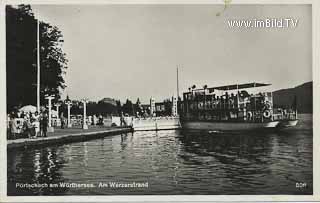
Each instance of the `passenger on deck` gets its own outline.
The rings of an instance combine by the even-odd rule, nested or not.
[[[217,96],[216,100],[217,104],[217,108],[220,108],[221,106],[221,100],[219,96]]]

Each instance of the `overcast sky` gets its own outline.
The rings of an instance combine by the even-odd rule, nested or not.
[[[57,26],[62,32],[65,42],[63,48],[69,61],[68,68],[65,78],[67,87],[64,92],[63,97],[68,93],[71,99],[88,98],[92,100],[98,100],[105,97],[110,97],[120,99],[130,98],[135,102],[138,96],[146,104],[152,95],[158,101],[176,94],[176,67],[180,64],[180,93],[187,90],[191,85],[195,84],[199,87],[205,85],[212,86],[232,84],[247,82],[261,82],[272,83],[274,89],[293,87],[312,80],[312,66],[311,5],[230,5],[220,17],[215,16],[224,7],[220,5],[83,5],[31,5],[34,11],[39,19]],[[247,29],[229,28],[227,21],[231,19],[251,19],[288,18],[298,19],[298,26],[294,28],[253,28]]]

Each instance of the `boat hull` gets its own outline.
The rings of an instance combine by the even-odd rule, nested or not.
[[[184,121],[186,122],[182,122],[182,128],[185,129],[195,130],[216,131],[245,131],[256,130],[271,129],[275,129],[279,123],[279,121],[273,121],[261,123],[245,122],[229,122],[199,121]]]
[[[286,120],[280,121],[278,125],[276,126],[279,128],[288,128],[296,126],[298,122],[297,118],[296,120]]]

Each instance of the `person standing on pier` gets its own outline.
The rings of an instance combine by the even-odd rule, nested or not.
[[[24,118],[23,126],[23,130],[26,137],[31,138],[31,133],[32,127],[29,116],[28,115],[27,113]]]
[[[7,139],[11,138],[10,137],[11,129],[11,121],[12,123],[11,119],[11,115],[9,114],[7,114]]]
[[[33,123],[35,131],[35,137],[34,135],[35,139],[37,137],[39,137],[40,131],[40,117],[37,111],[36,111],[33,117],[34,120]]]
[[[100,113],[99,118],[99,125],[103,126],[104,125],[103,118],[103,117]]]
[[[13,113],[11,115],[10,125],[9,123],[10,129],[10,139],[16,139],[17,131],[17,127],[18,129],[17,123],[15,121],[16,115],[17,114]]]
[[[42,131],[41,133],[43,137],[47,137],[48,120],[48,116],[46,112],[44,112],[42,117],[41,122]]]
[[[126,124],[123,112],[121,112],[120,122],[120,126],[126,126]]]

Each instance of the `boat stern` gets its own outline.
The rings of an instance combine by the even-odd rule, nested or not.
[[[298,121],[298,119],[294,119],[296,120],[286,120],[280,121],[278,125],[277,124],[277,128],[286,128],[295,127],[297,125]]]

